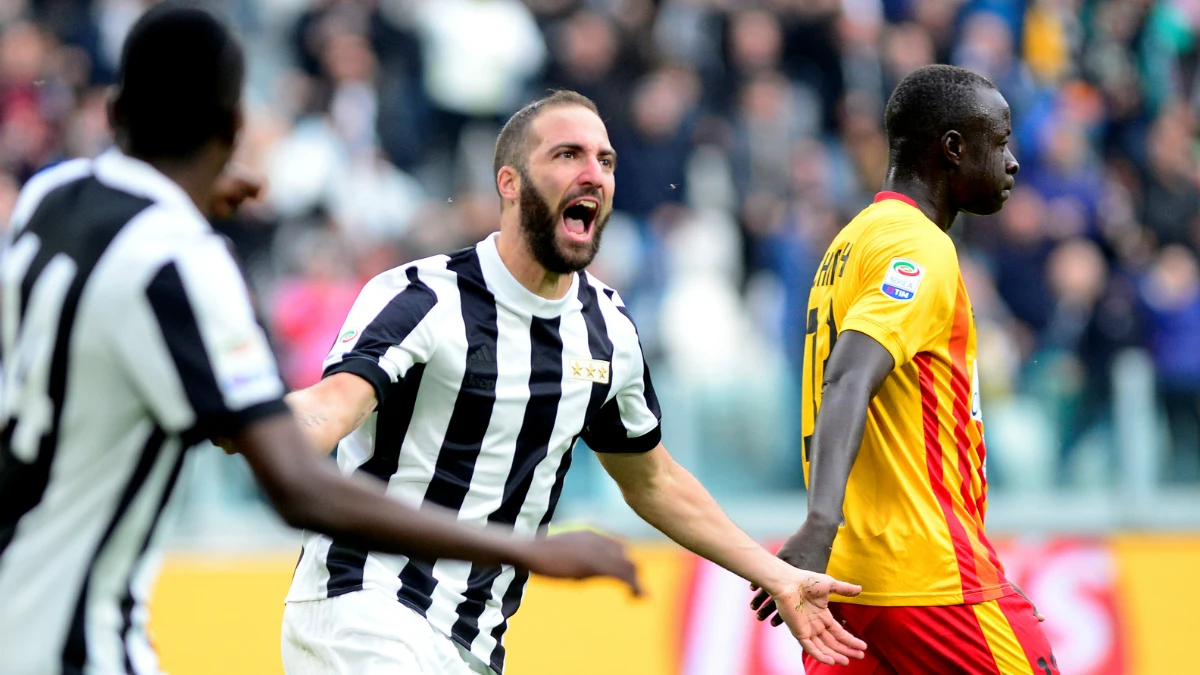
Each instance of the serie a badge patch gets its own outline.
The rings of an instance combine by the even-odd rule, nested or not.
[[[916,295],[925,272],[922,266],[910,260],[902,258],[893,258],[890,262],[882,283],[881,290],[884,294],[896,300],[905,301],[912,300]]]

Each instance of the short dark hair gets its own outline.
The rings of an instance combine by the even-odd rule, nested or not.
[[[209,11],[192,4],[168,1],[151,8],[132,27],[122,49],[117,80],[118,91],[114,106],[114,126],[125,150],[135,156],[155,158],[181,158],[191,156],[214,138],[232,144],[235,138],[244,72],[244,59],[241,47],[227,26]]]
[[[570,106],[580,106],[588,109],[599,116],[598,108],[592,100],[581,94],[568,90],[555,90],[549,95],[528,104],[513,114],[503,127],[496,142],[493,166],[493,179],[503,166],[512,166],[522,171],[525,169],[526,159],[529,149],[529,131],[532,123],[541,112],[552,108]]]
[[[995,89],[994,85],[984,77],[963,68],[941,64],[926,66],[913,71],[899,83],[889,98],[885,112],[885,123],[889,144],[890,163],[894,166],[916,160],[947,131],[957,128],[965,132],[963,125],[969,124],[981,114],[975,91],[980,88]]]

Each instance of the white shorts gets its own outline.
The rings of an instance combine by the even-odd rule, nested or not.
[[[287,675],[372,675],[385,673],[399,675],[494,675],[492,670],[452,640],[438,632],[422,616],[385,593],[364,589],[327,599],[286,603],[282,630],[282,661]]]

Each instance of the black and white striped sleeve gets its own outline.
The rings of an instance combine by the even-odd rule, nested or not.
[[[619,296],[609,288],[603,291],[611,301],[612,312],[604,311],[614,349],[611,371],[616,392],[590,421],[581,436],[593,451],[608,453],[642,453],[654,449],[661,441],[661,411],[636,329]]]
[[[377,405],[382,405],[395,384],[400,382],[414,364],[427,362],[436,344],[433,322],[426,320],[437,304],[437,294],[421,279],[416,265],[388,271],[374,278],[364,287],[351,310],[324,363],[324,378],[339,373],[352,373],[366,380],[375,389]]]
[[[186,434],[193,440],[231,435],[254,420],[287,410],[282,398],[284,390],[273,355],[264,332],[255,317],[245,282],[223,239],[213,233],[187,237],[188,241],[173,247],[175,251],[149,267],[146,281],[123,298],[124,306],[116,306],[113,326],[116,349],[159,424],[169,432]],[[151,222],[137,224],[152,228]]]

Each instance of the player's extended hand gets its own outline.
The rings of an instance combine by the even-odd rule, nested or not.
[[[609,537],[592,532],[581,531],[554,535],[529,543],[522,565],[534,573],[556,578],[583,579],[600,576],[616,578],[626,583],[635,597],[640,597],[642,593],[636,568],[627,556],[624,545]]]
[[[828,607],[830,594],[852,597],[861,593],[862,587],[837,580],[830,576],[799,569],[795,569],[786,582],[772,593],[753,587],[758,592],[751,604],[761,621],[774,614],[771,622],[774,627],[786,622],[790,631],[808,653],[822,663],[847,665],[850,658],[863,658],[867,644],[849,633],[832,615]]]
[[[265,190],[266,181],[264,177],[251,171],[242,165],[229,163],[218,178],[214,188],[212,202],[210,206],[212,214],[219,219],[229,218],[245,200],[259,198]]]

